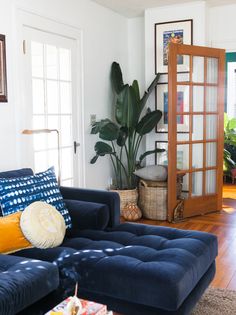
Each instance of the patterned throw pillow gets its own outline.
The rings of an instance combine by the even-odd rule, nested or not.
[[[71,218],[63,200],[63,198],[60,192],[55,174],[53,166],[46,171],[31,176],[27,176],[14,178],[0,178],[0,202],[3,216],[5,216],[19,211],[23,211],[28,205],[36,201],[43,201],[48,203],[52,205],[61,213],[64,218],[67,229],[71,227]]]

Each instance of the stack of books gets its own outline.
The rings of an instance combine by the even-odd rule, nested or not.
[[[111,315],[114,313],[112,312],[108,312],[107,310],[107,306],[94,302],[86,300],[80,299],[80,301],[82,305],[82,309],[79,313],[79,315]],[[69,302],[72,297],[68,297],[68,298],[56,306],[50,311],[45,314],[46,315],[71,315],[73,314],[68,314],[67,307],[67,306]]]

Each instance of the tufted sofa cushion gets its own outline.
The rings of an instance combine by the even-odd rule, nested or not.
[[[192,231],[184,231],[166,227],[154,227],[145,225],[125,223],[109,231],[87,230],[78,230],[74,237],[65,239],[63,246],[56,249],[47,249],[46,251],[31,249],[24,250],[22,255],[29,255],[41,259],[45,259],[59,263],[62,255],[66,248],[71,251],[66,255],[67,262],[74,266],[74,273],[78,273],[79,285],[81,289],[122,300],[158,308],[169,311],[173,311],[178,309],[213,263],[217,253],[217,240],[215,236],[207,233]]]
[[[36,260],[23,259],[19,257],[4,255],[0,255],[0,314],[14,315],[29,305],[40,299],[57,288],[59,283],[58,270],[53,264]]]
[[[178,309],[211,265],[217,254],[217,238],[211,234],[193,231],[185,231],[163,227],[153,227],[145,225],[135,224],[123,224],[109,232],[97,231],[78,231],[77,238],[69,239],[64,242],[63,246],[86,250],[77,256],[81,261],[82,288],[102,294],[115,297],[120,299],[147,305],[171,311]],[[135,287],[133,282],[135,278]]]

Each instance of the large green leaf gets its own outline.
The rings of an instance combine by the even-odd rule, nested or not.
[[[109,141],[113,141],[117,139],[119,135],[119,127],[114,123],[110,121],[109,121],[105,123],[104,123],[100,129],[99,133],[99,137],[104,140]]]
[[[136,128],[137,133],[138,133],[142,136],[152,131],[152,130],[157,124],[160,120],[162,116],[162,112],[160,110],[156,110],[148,113],[141,119]]]
[[[160,78],[160,73],[158,73],[147,90],[144,94],[141,100],[140,106],[141,104],[141,110],[143,109],[150,95],[151,94],[158,83]]]
[[[232,130],[236,129],[236,118],[233,118],[229,120],[228,124],[228,128],[231,130]]]
[[[226,131],[228,125],[229,119],[228,115],[226,114],[228,113],[224,113],[224,130]]]
[[[136,96],[135,91],[133,87],[128,85],[125,85],[117,97],[116,108],[116,119],[117,121],[122,127],[126,127],[130,129],[130,130],[134,130],[138,121],[139,115],[139,108],[136,102]]]
[[[121,127],[119,133],[119,135],[117,141],[117,145],[121,147],[125,145],[128,135],[128,128],[126,127]]]
[[[141,103],[140,102],[140,96],[139,85],[137,80],[134,80],[132,86],[134,90],[137,104]]]
[[[94,149],[95,149],[96,154],[99,156],[105,156],[107,154],[112,154],[113,152],[112,147],[108,144],[104,142],[100,141],[98,141],[95,145]]]
[[[109,119],[102,119],[102,120],[98,122],[94,122],[92,125],[91,132],[91,134],[98,134],[96,133],[100,132],[101,128],[108,123],[112,121]]]
[[[112,63],[111,72],[111,80],[113,88],[116,94],[119,94],[122,89],[124,85],[123,80],[123,78],[120,66],[118,63],[114,62]]]
[[[141,155],[139,159],[139,163],[141,164],[142,160],[147,156],[153,154],[165,152],[165,149],[161,149],[157,148],[156,149],[148,151],[147,151]]]

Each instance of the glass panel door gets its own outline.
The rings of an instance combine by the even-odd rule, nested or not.
[[[34,135],[33,143],[34,157],[34,169],[36,172],[44,170],[53,165],[58,175],[60,166],[61,176],[61,185],[68,186],[73,186],[77,180],[76,176],[77,160],[74,155],[74,139],[77,139],[77,129],[75,99],[73,90],[76,78],[73,73],[73,64],[75,64],[75,60],[76,44],[74,40],[57,35],[25,27],[24,31],[27,41],[27,61],[29,65],[29,73],[31,85],[32,99],[31,108],[29,108],[32,122],[30,128],[34,130],[40,129],[59,130],[60,144],[59,153],[57,145],[57,132],[41,133]],[[61,156],[58,160],[58,154]],[[59,166],[59,160],[61,165]]]
[[[171,44],[169,52],[168,86],[169,90],[169,97],[168,101],[169,107],[168,160],[168,218],[170,222],[176,214],[175,211],[180,201],[176,199],[176,179],[178,175],[183,175],[183,188],[182,199],[184,199],[184,208],[182,213],[183,217],[188,217],[222,209],[223,140],[223,123],[224,101],[224,62],[225,54],[224,50],[195,46]],[[179,80],[177,73],[177,59],[179,55],[188,56],[189,60],[189,81]],[[183,122],[188,125],[189,134],[183,141],[178,134],[179,126]],[[186,105],[181,108],[178,105],[179,91],[188,91],[184,97]]]

